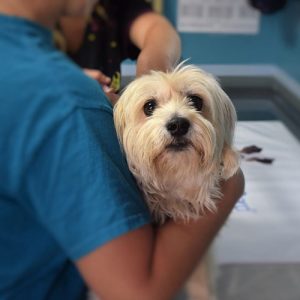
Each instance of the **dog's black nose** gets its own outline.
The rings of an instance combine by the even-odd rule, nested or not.
[[[190,126],[190,122],[185,118],[181,117],[173,117],[166,125],[166,127],[169,132],[172,136],[177,137],[185,135],[188,131]]]

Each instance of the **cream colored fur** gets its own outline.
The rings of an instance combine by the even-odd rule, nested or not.
[[[114,120],[119,140],[125,153],[129,167],[144,194],[149,207],[156,221],[162,224],[167,217],[179,220],[197,219],[207,209],[213,212],[216,208],[216,201],[221,195],[219,187],[220,180],[229,178],[237,171],[239,164],[238,153],[233,149],[232,144],[236,118],[236,113],[232,103],[213,76],[194,66],[184,66],[180,64],[174,71],[167,73],[154,71],[135,80],[124,90],[114,109]],[[165,126],[175,115],[187,119],[190,123],[190,127],[184,138],[188,145],[183,151],[173,151],[167,146],[174,143],[174,139]],[[198,95],[203,101],[203,106],[200,112],[193,107],[190,101],[189,95]],[[155,99],[157,106],[150,117],[144,113],[144,105],[150,99]]]

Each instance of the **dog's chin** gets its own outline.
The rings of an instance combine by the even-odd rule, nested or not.
[[[176,152],[180,152],[185,151],[190,147],[192,146],[191,142],[189,140],[185,139],[174,139],[173,141],[166,146],[166,150]]]

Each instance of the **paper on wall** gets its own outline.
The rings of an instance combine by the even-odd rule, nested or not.
[[[249,5],[248,0],[178,0],[177,5],[177,29],[181,32],[215,33],[242,34],[257,34],[259,30],[260,16],[260,12]]]

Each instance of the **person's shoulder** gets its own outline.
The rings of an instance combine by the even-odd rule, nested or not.
[[[65,54],[58,51],[54,51],[48,55],[42,56],[36,68],[39,75],[40,89],[45,89],[55,94],[62,99],[69,102],[68,104],[84,108],[101,108],[110,111],[112,110],[111,105],[99,84],[99,83],[84,74],[83,70],[72,62]]]

